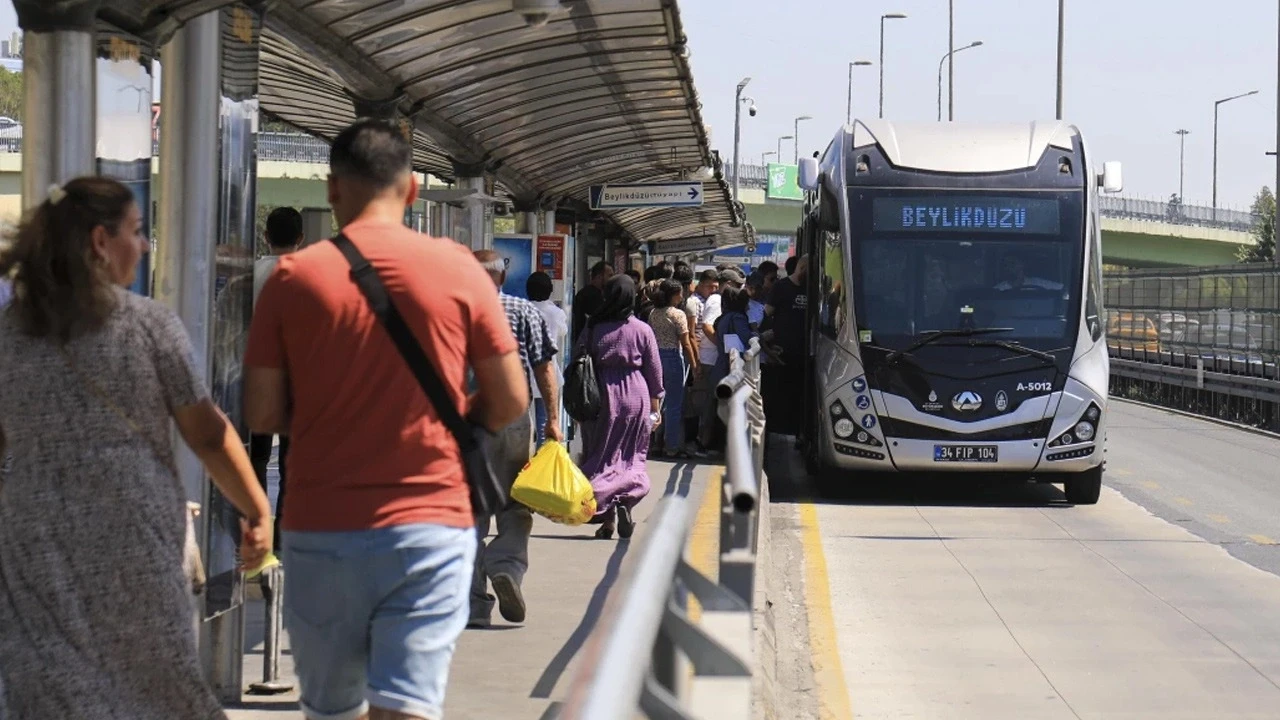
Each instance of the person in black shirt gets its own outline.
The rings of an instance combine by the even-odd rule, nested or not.
[[[603,303],[604,297],[602,289],[604,285],[614,274],[614,267],[603,260],[594,264],[590,270],[590,283],[574,296],[572,307],[572,337],[576,340],[586,326],[588,317],[596,312]]]
[[[772,331],[772,343],[781,351],[780,364],[773,363],[762,366],[762,393],[771,432],[798,436],[803,425],[804,369],[806,331],[807,292],[806,285],[808,265],[807,255],[795,261],[794,269],[784,278],[775,283],[765,308],[766,318],[762,328]]]

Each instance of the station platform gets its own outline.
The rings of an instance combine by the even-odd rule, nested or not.
[[[687,551],[688,561],[705,573],[714,571],[719,535],[719,496],[705,491],[723,471],[723,466],[704,463],[670,463],[649,461],[652,493],[635,509],[636,531],[630,540],[595,540],[596,525],[566,527],[536,516],[530,546],[530,568],[523,585],[528,612],[525,624],[509,625],[496,610],[490,629],[468,629],[463,633],[452,665],[445,709],[448,720],[535,720],[554,717],[576,668],[576,656],[595,627],[609,593],[633,555],[631,551],[645,541],[649,516],[663,495],[675,494],[698,498],[700,508]],[[286,720],[301,717],[295,681],[294,692],[273,696],[245,695],[242,703],[227,706],[229,720]],[[262,678],[264,606],[257,600],[248,602],[244,673],[245,688]],[[293,665],[286,636],[280,666],[282,679],[293,681]]]

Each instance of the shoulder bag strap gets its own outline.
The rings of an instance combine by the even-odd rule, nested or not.
[[[376,270],[345,235],[341,233],[331,240],[344,256],[351,267],[351,277],[366,298],[372,310],[391,338],[441,420],[451,432],[460,446],[466,449],[475,441],[465,420],[461,416],[431,362],[392,301]]]

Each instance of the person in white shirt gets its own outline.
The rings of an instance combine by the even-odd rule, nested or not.
[[[562,308],[550,299],[553,289],[553,281],[547,273],[539,271],[531,274],[526,282],[526,294],[531,302],[543,317],[548,331],[557,351],[561,351],[566,346],[569,329],[568,316]],[[537,384],[531,375],[529,383],[533,393],[535,410],[536,445],[540,447],[546,439],[547,409]],[[572,353],[559,353],[558,362],[553,364],[557,386],[563,386],[562,364],[567,361]]]
[[[280,257],[296,251],[303,242],[303,223],[301,214],[291,207],[278,207],[270,213],[266,221],[265,239],[269,249],[269,254],[257,260],[253,270],[253,301],[255,308],[265,282],[275,269]],[[253,433],[250,437],[250,460],[264,492],[268,491],[267,467],[272,453],[275,436]],[[288,436],[280,435],[278,456],[279,480],[275,516],[277,520],[282,517],[286,486],[286,466],[289,443]],[[280,548],[279,521],[275,525],[275,547]]]

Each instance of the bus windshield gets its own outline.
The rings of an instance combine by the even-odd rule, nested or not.
[[[928,331],[982,328],[1008,328],[989,337],[1042,349],[1060,348],[1072,344],[1076,334],[1082,281],[1083,229],[1080,194],[1063,192],[986,194],[852,189],[856,245],[854,257],[855,301],[858,330],[871,332],[874,344],[898,350]]]

